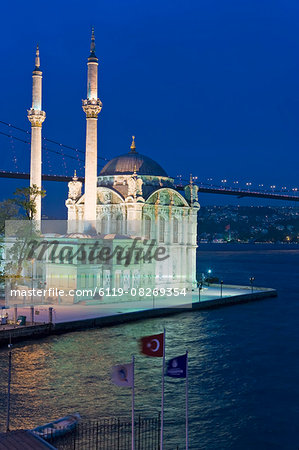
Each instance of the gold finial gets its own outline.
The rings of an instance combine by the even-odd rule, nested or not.
[[[130,149],[131,147],[131,152],[135,152],[136,148],[135,141],[135,136],[132,136],[132,143]]]
[[[78,179],[77,174],[75,169],[74,172],[73,181],[77,181]]]
[[[190,175],[190,185],[194,184],[193,183],[193,178],[191,173]]]
[[[40,65],[39,49],[39,45],[37,44],[36,50],[35,65],[35,69],[39,69]]]

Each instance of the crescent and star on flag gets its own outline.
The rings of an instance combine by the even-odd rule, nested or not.
[[[154,352],[158,351],[160,346],[160,343],[158,339],[154,339],[146,345],[149,349],[150,347],[153,352]],[[156,346],[154,349],[154,345],[156,344]]]
[[[148,356],[157,357],[161,357],[163,356],[164,338],[164,333],[159,333],[161,334],[146,336],[141,338],[140,342],[141,346],[141,353],[142,353]]]

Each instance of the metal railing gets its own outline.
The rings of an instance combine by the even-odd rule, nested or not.
[[[59,438],[54,435],[46,439],[49,443],[59,450],[131,450],[131,422],[129,419],[111,418],[106,418],[95,421],[82,422],[78,423],[73,431]],[[160,436],[160,414],[156,417],[152,418],[142,418],[140,415],[135,421],[135,450],[159,450],[160,446],[159,442]]]

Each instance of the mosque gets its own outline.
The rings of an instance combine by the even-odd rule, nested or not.
[[[63,238],[76,244],[83,239],[101,239],[126,242],[138,237],[149,242],[154,240],[157,245],[164,246],[169,256],[167,260],[152,267],[145,265],[126,269],[126,276],[121,267],[96,267],[97,272],[105,271],[110,273],[106,278],[106,286],[119,286],[133,278],[142,284],[142,275],[149,270],[153,272],[154,285],[185,286],[188,290],[196,286],[197,215],[199,208],[197,187],[193,185],[191,176],[190,184],[185,187],[183,195],[176,188],[174,181],[158,163],[140,152],[133,136],[131,145],[127,152],[110,160],[98,174],[97,167],[97,120],[102,108],[102,103],[98,97],[98,59],[95,52],[95,36],[92,30],[90,53],[87,63],[87,98],[81,102],[86,118],[86,143],[84,193],[82,193],[82,184],[75,175],[68,185],[68,197],[65,203],[67,208],[67,234]],[[42,73],[40,67],[39,50],[37,49],[33,82],[32,108],[28,112],[28,118],[31,123],[31,155],[30,184],[41,187],[41,154],[42,124],[45,119],[45,113],[42,109]],[[41,199],[37,199],[35,221],[41,221]],[[85,269],[76,267],[75,276],[75,287],[80,285],[78,273]],[[47,270],[47,280],[51,279],[49,273],[54,271],[54,265],[49,264]],[[64,268],[65,272],[69,274],[70,268]]]

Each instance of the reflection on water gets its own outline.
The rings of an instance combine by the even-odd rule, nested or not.
[[[299,417],[298,364],[298,304],[297,287],[299,272],[299,252],[269,252],[260,251],[258,258],[254,252],[203,252],[200,256],[202,271],[213,262],[213,272],[228,282],[235,280],[240,283],[246,283],[247,276],[253,274],[260,284],[280,289],[280,298],[212,311],[189,313],[163,319],[150,320],[104,329],[98,329],[48,338],[38,342],[16,345],[13,351],[12,402],[12,428],[25,427],[30,428],[77,410],[85,418],[96,418],[106,416],[130,416],[131,399],[129,390],[114,386],[110,381],[111,366],[118,363],[129,362],[132,354],[136,354],[136,410],[146,416],[153,416],[159,411],[161,383],[161,360],[140,355],[138,341],[140,336],[160,332],[165,325],[167,332],[167,359],[181,354],[188,348],[190,356],[190,440],[192,449],[233,449],[296,448],[298,441],[297,425]],[[167,450],[173,450],[178,443],[183,449],[184,437],[184,381],[171,379],[166,381],[165,410]],[[7,366],[7,350],[0,350],[0,431],[5,429],[5,421]]]

